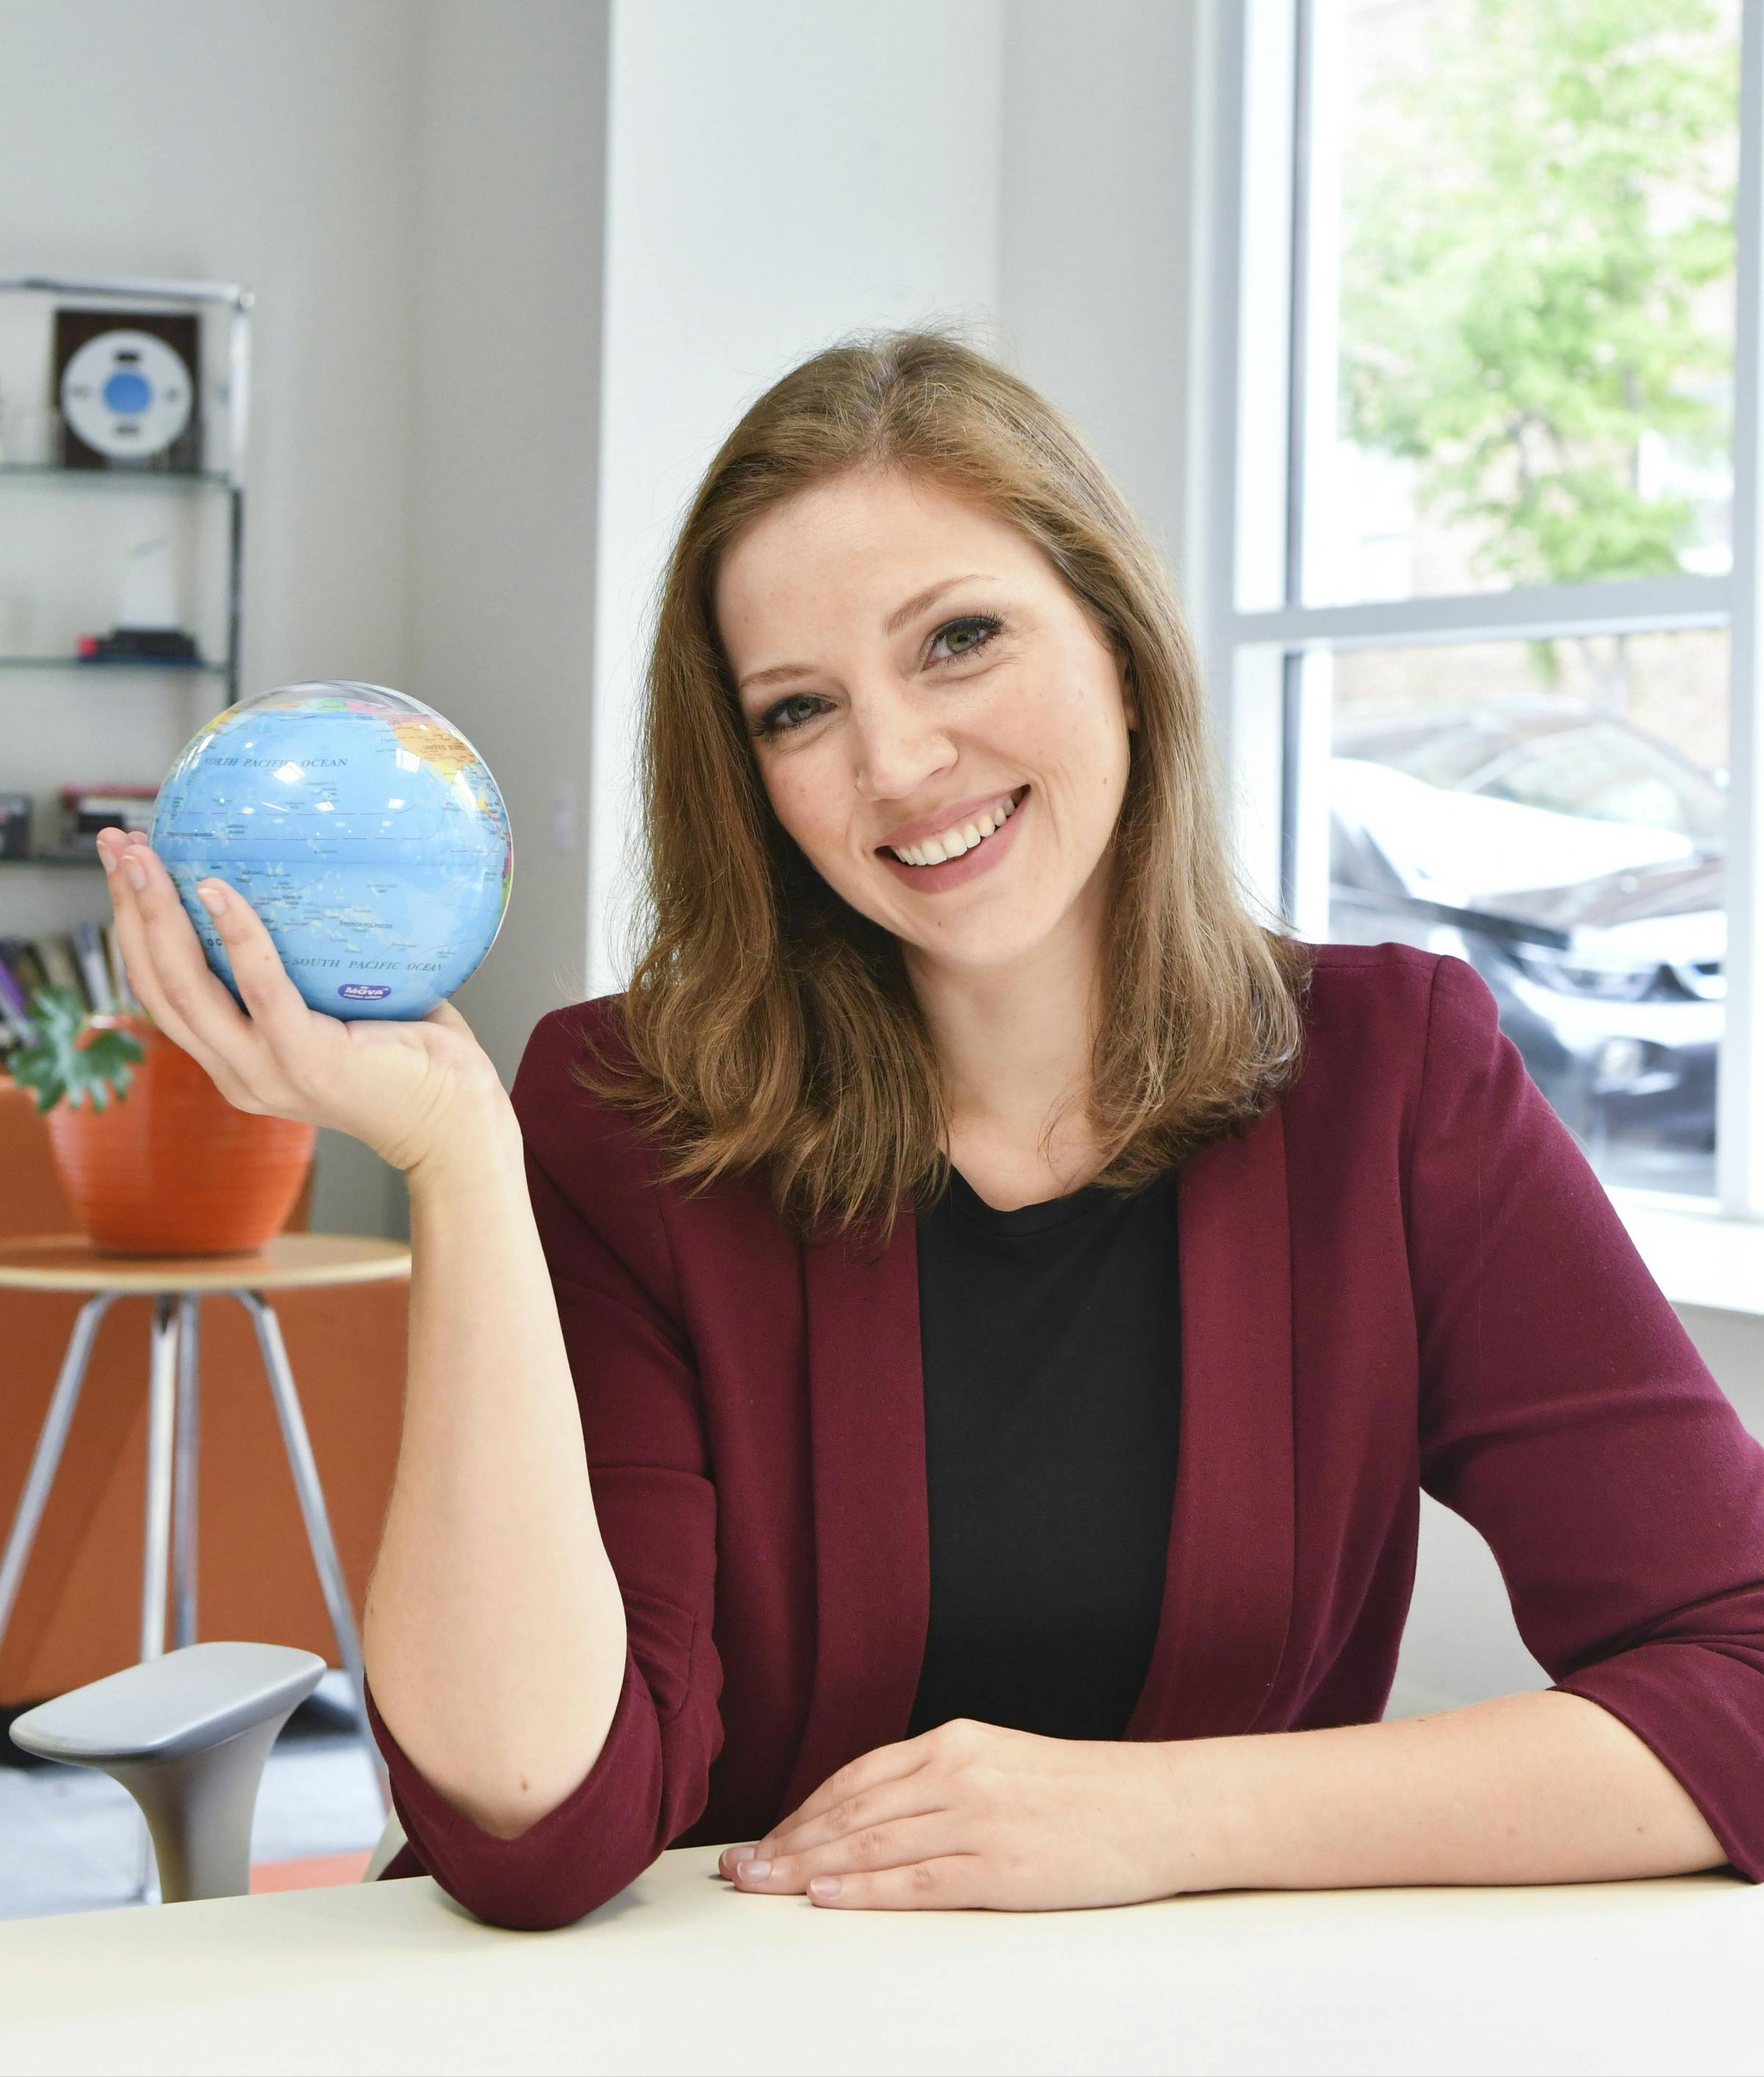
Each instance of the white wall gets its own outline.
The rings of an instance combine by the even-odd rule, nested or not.
[[[1159,547],[1186,602],[1197,543],[1188,514],[1196,404],[1188,385],[1189,277],[1196,264],[1196,10],[1180,0],[1089,0],[1080,8],[1060,0],[1009,0],[1006,19],[1000,300],[1005,342],[1020,372],[1076,421]]]
[[[412,357],[415,420],[410,568],[411,689],[454,720],[487,760],[505,798],[515,840],[511,902],[493,952],[454,1001],[510,1084],[528,1035],[542,1014],[585,996],[589,901],[585,813],[593,709],[601,248],[604,215],[606,8],[573,0],[522,0],[518,6],[429,0],[423,14],[417,122],[418,258]]]
[[[593,891],[589,994],[622,987],[623,857],[636,829],[631,785],[632,729],[654,583],[686,496],[745,406],[788,368],[848,329],[951,317],[984,319],[998,306],[1005,0],[906,0],[883,10],[805,0],[751,0],[722,8],[681,0],[614,0],[609,79],[609,103],[590,868]]]

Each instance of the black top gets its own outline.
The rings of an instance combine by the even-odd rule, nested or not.
[[[989,1206],[957,1170],[949,1191],[917,1220],[930,1521],[930,1596],[928,1640],[908,1737],[959,1715],[1054,1737],[1119,1738],[1144,1685],[1163,1598],[1178,1447],[1181,1380],[1175,1169],[1126,1198],[1095,1183],[1060,1197],[1007,1211]]]

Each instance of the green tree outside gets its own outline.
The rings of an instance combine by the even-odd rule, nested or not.
[[[1421,62],[1372,82],[1343,170],[1340,409],[1343,435],[1362,446],[1417,461],[1417,497],[1437,518],[1487,530],[1472,567],[1522,585],[1610,580],[1676,572],[1696,526],[1687,500],[1642,494],[1641,435],[1652,429],[1686,456],[1712,460],[1731,445],[1731,410],[1717,398],[1731,385],[1732,339],[1699,310],[1699,293],[1733,268],[1735,190],[1730,169],[1737,110],[1738,52],[1731,10],[1690,0],[1436,0],[1426,8]],[[1587,657],[1606,700],[1623,706],[1622,641],[1609,666]],[[1540,677],[1558,676],[1554,642],[1529,644]]]

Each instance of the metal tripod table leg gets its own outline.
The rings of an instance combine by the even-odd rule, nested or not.
[[[143,1597],[139,1657],[142,1663],[163,1655],[165,1649],[166,1600],[171,1555],[174,1459],[178,1451],[178,1381],[181,1371],[179,1304],[172,1294],[156,1294],[150,1331],[149,1386]],[[152,1900],[156,1869],[148,1827],[137,1813],[137,1889],[144,1900]],[[180,1599],[189,1599],[189,1581],[179,1580]]]
[[[15,1598],[60,1457],[81,1388],[98,1325],[118,1293],[102,1292],[88,1298],[78,1312],[0,1564],[0,1644],[3,1642]]]

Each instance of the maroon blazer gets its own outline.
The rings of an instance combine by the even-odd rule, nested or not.
[[[1466,961],[1390,943],[1319,946],[1307,1010],[1312,1050],[1296,1084],[1246,1129],[1188,1159],[1178,1184],[1182,1351],[1180,1453],[1161,1624],[1128,1739],[1178,1740],[1376,1721],[1387,1704],[1413,1581],[1421,1490],[1473,1524],[1498,1558],[1522,1639],[1559,1689],[1593,1699],[1635,1730],[1684,1783],[1740,1875],[1764,1880],[1764,1458],[1649,1273],[1604,1188],[1499,1026],[1494,996]],[[368,1703],[408,1840],[385,1875],[427,1873],[486,1921],[535,1929],[572,1922],[623,1889],[668,1847],[758,1838],[854,1756],[905,1735],[928,1625],[928,1525],[914,1222],[904,1215],[881,1256],[851,1238],[805,1250],[788,1237],[757,1176],[724,1180],[695,1201],[655,1180],[652,1152],[625,1119],[568,1079],[582,1027],[606,1035],[605,998],[547,1014],[531,1034],[511,1093],[578,1396],[597,1516],[628,1615],[624,1686],[603,1751],[568,1798],[513,1841],[477,1828],[418,1772]]]

